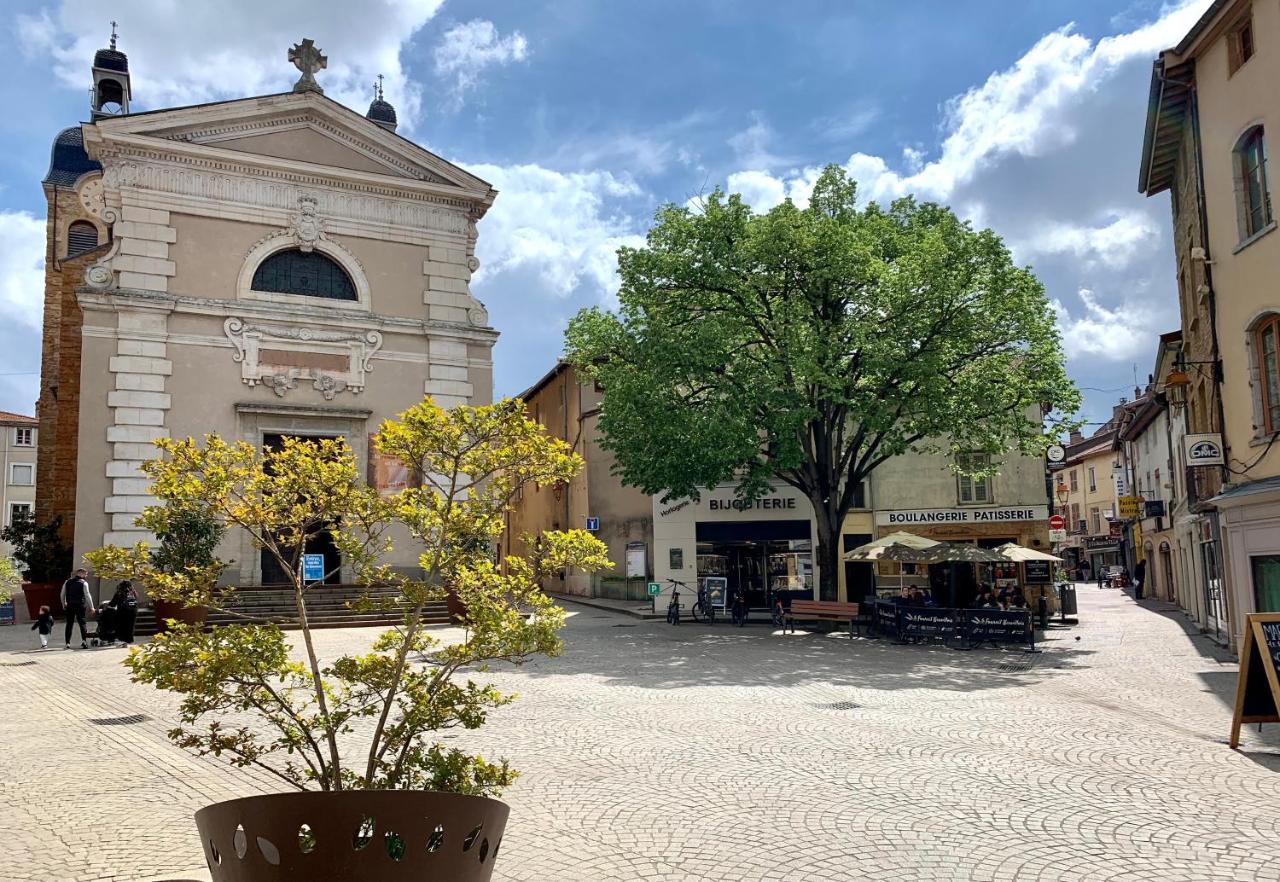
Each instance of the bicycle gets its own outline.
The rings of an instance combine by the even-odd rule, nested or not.
[[[710,601],[705,584],[698,589],[697,595],[698,599],[692,608],[692,614],[695,621],[700,623],[705,619],[708,624],[715,624],[715,605]]]
[[[676,625],[680,624],[680,618],[679,587],[689,587],[684,583],[674,579],[666,580],[674,586],[671,598],[667,607],[666,620],[669,624]]]
[[[785,627],[787,609],[784,603],[783,596],[779,593],[775,593],[771,612],[773,627],[780,628]]]

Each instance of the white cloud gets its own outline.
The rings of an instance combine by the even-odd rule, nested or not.
[[[1102,266],[1117,270],[1130,265],[1137,257],[1148,255],[1156,250],[1160,244],[1158,224],[1143,211],[1122,211],[1111,213],[1108,222],[1100,226],[1081,225],[1068,222],[1051,222],[1038,229],[1030,238],[1010,244],[1019,260],[1036,255],[1067,255],[1075,257],[1086,267]]]
[[[739,164],[747,168],[769,169],[788,164],[788,160],[771,152],[768,146],[774,137],[773,131],[760,111],[753,111],[751,115],[752,121],[751,125],[730,137],[727,142],[734,152]]]
[[[0,312],[8,319],[14,319],[38,333],[42,326],[42,317],[44,286],[44,260],[46,225],[45,220],[24,211],[0,211]]]
[[[448,28],[434,51],[434,68],[437,75],[452,81],[451,96],[453,107],[461,106],[467,93],[473,90],[480,84],[483,71],[487,68],[525,60],[528,54],[527,39],[518,31],[503,37],[491,21],[476,19]]]
[[[337,0],[281,0],[266,4],[252,0],[221,0],[215,3],[174,3],[169,0],[116,0],[109,14],[121,23],[119,48],[129,55],[135,104],[148,109],[288,91],[300,75],[287,60],[288,48],[304,37],[311,37],[328,58],[328,68],[317,76],[327,95],[363,113],[372,97],[372,84],[378,74],[386,75],[386,96],[395,106],[404,128],[412,129],[420,115],[421,89],[408,81],[400,58],[407,43],[435,14],[444,0],[371,0],[365,3],[348,3]],[[68,87],[87,89],[93,53],[109,42],[101,5],[94,0],[61,0],[53,11],[17,16],[19,42],[31,57],[51,60],[57,78]]]
[[[844,164],[859,183],[863,200],[885,201],[909,193],[928,199],[948,202],[960,186],[973,180],[979,173],[1008,156],[1038,157],[1074,143],[1078,133],[1068,120],[1068,111],[1085,106],[1100,87],[1124,64],[1138,58],[1148,58],[1178,40],[1202,13],[1206,0],[1192,0],[1135,31],[1091,41],[1068,25],[1044,36],[1010,68],[991,74],[984,83],[951,99],[946,103],[942,128],[946,133],[936,160],[922,162],[923,154],[916,146],[903,147],[904,174],[891,168],[883,158],[855,151]],[[775,168],[780,161],[766,151],[770,131],[758,115],[753,126],[729,142],[738,151],[742,167],[757,169]],[[813,176],[813,168],[780,176],[780,182]]]
[[[1124,303],[1113,310],[1100,303],[1094,292],[1088,289],[1080,289],[1078,293],[1083,309],[1075,315],[1058,299],[1051,303],[1062,336],[1063,344],[1068,360],[1075,361],[1087,356],[1107,361],[1125,361],[1148,356],[1152,338],[1150,332],[1153,317],[1150,310],[1141,304]]]
[[[629,178],[598,171],[564,173],[533,165],[500,166],[480,164],[467,166],[469,170],[491,182],[501,194],[481,224],[477,253],[482,265],[475,282],[479,291],[494,275],[520,270],[535,272],[541,287],[556,297],[567,298],[582,284],[594,286],[603,299],[611,298],[618,289],[615,251],[622,245],[643,245],[643,237],[636,233],[637,224],[630,216],[610,212],[605,203],[642,196],[640,188]]]

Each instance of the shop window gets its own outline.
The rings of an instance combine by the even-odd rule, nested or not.
[[[1272,216],[1267,177],[1264,129],[1259,125],[1250,129],[1240,138],[1234,151],[1235,183],[1238,211],[1239,231],[1241,240],[1247,239],[1262,232],[1272,221]]]
[[[1254,592],[1255,608],[1257,612],[1280,612],[1280,555],[1262,555],[1250,557]]]
[[[1258,426],[1266,436],[1280,431],[1280,314],[1269,314],[1255,325],[1252,335],[1252,362],[1258,378],[1254,396],[1258,411]]]
[[[67,233],[67,246],[66,255],[68,259],[92,250],[99,245],[97,228],[92,223],[85,221],[75,221],[69,225]]]
[[[963,505],[989,504],[992,500],[991,480],[990,476],[982,477],[974,477],[971,473],[988,469],[991,465],[990,455],[982,453],[971,453],[957,455],[957,468],[961,471],[958,475],[958,502]]]
[[[34,430],[31,428],[15,428],[14,433],[14,445],[20,447],[31,447],[34,443]]]

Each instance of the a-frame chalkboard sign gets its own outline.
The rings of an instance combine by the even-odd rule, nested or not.
[[[1280,722],[1280,613],[1248,614],[1245,625],[1236,700],[1229,746],[1234,749],[1238,747],[1241,725],[1249,723]]]

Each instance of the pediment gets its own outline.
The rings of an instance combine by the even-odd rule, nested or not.
[[[187,144],[206,154],[226,152],[229,157],[315,166],[317,170],[331,169],[457,188],[466,196],[491,202],[493,193],[488,183],[404,138],[387,131],[348,108],[313,92],[278,95],[163,110],[100,121],[94,125],[103,141],[149,142],[148,146],[159,150],[166,141],[178,152]]]

